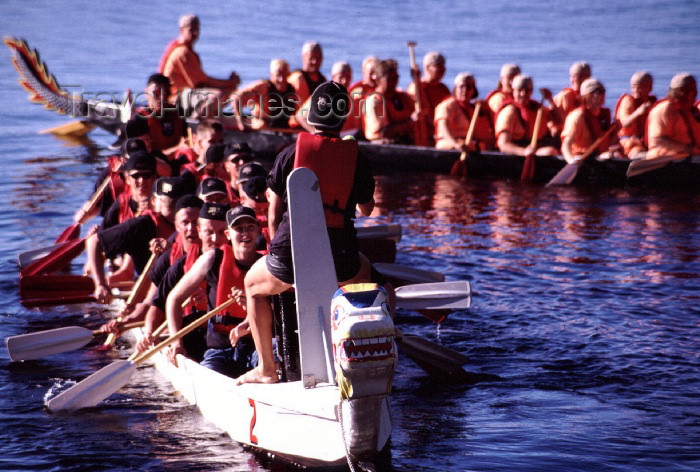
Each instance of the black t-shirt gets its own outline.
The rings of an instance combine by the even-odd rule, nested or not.
[[[120,206],[118,198],[116,201],[114,201],[104,215],[101,227],[104,229],[110,228],[119,224]],[[131,209],[135,214],[138,209],[138,205],[136,201],[132,199],[129,199],[129,205]]]
[[[135,269],[137,273],[141,273],[150,257],[149,244],[150,240],[156,237],[156,226],[150,215],[142,215],[128,220],[115,226],[105,229],[99,230],[97,234],[99,243],[107,258],[111,259],[121,254],[128,254],[132,257]]]
[[[174,287],[184,275],[184,267],[187,256],[183,256],[170,265],[165,272],[157,285],[157,292],[150,304],[165,312],[165,309],[167,297]]]
[[[348,209],[354,209],[358,203],[362,204],[372,200],[374,192],[374,180],[369,162],[362,153],[358,152],[353,185],[346,207]],[[287,178],[294,168],[295,152],[295,143],[280,151],[267,178],[268,187],[287,203],[286,187]],[[276,252],[280,250],[287,252],[291,246],[291,238],[288,213],[285,207],[282,219],[273,239],[270,244],[270,252]],[[357,239],[352,218],[348,217],[345,222],[345,229],[329,228],[329,235],[332,247],[337,242],[343,245],[341,241],[349,239]]]

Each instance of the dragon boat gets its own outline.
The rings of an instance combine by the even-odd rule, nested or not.
[[[30,48],[24,40],[6,37],[3,42],[12,50],[12,62],[20,76],[19,82],[29,93],[30,101],[42,104],[48,109],[77,118],[79,122],[61,128],[64,135],[80,136],[96,126],[116,134],[122,123],[130,117],[132,105],[127,97],[123,99],[101,100],[70,94],[59,86],[58,82],[41,60],[37,51]],[[700,189],[700,156],[692,156],[684,160],[667,162],[662,166],[631,177],[627,176],[630,160],[622,158],[599,159],[595,158],[586,160],[573,183],[588,186],[635,186],[668,187],[687,189]],[[370,161],[375,174],[412,173],[448,173],[460,156],[460,152],[455,150],[440,150],[429,147],[393,144],[378,144],[360,141],[359,149]],[[524,163],[523,157],[493,151],[486,151],[467,155],[465,163],[468,178],[487,179],[519,179]],[[225,142],[245,142],[249,144],[259,160],[271,162],[280,149],[295,141],[297,133],[287,130],[267,130],[249,131],[225,130]],[[533,183],[546,183],[567,165],[562,156],[536,156]]]

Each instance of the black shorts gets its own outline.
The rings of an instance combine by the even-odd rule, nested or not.
[[[331,249],[338,281],[342,282],[350,279],[357,275],[360,270],[361,264],[357,239],[355,235],[349,235],[343,231],[338,231],[330,230],[329,235],[331,243]],[[270,273],[282,281],[288,284],[294,284],[294,276],[291,246],[270,246],[270,251],[266,258],[266,266]]]

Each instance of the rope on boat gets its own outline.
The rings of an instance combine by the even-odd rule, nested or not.
[[[361,461],[357,461],[357,464],[355,464],[355,461],[349,451],[346,438],[344,425],[343,421],[342,406],[342,399],[338,404],[337,409],[338,413],[338,417],[341,429],[341,434],[346,454],[346,459],[348,463],[349,468],[351,472],[357,472],[356,465],[361,471],[368,472],[375,472],[375,467],[371,462]]]

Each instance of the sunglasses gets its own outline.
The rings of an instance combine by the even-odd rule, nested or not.
[[[146,180],[151,179],[155,176],[153,172],[135,172],[137,173],[129,174],[129,176],[135,180],[141,179]]]

